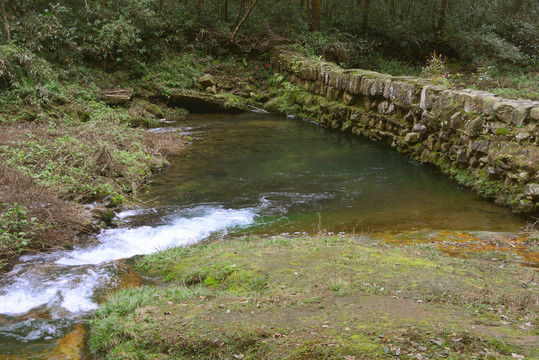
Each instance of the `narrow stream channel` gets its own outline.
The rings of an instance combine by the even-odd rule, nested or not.
[[[434,230],[438,229],[507,232],[517,231],[525,225],[525,221],[490,203],[478,199],[434,170],[409,161],[387,145],[376,143],[347,134],[328,130],[307,122],[275,116],[250,113],[239,115],[204,115],[176,125],[195,140],[184,156],[171,159],[172,166],[155,177],[148,192],[140,196],[142,207],[119,214],[130,226],[104,231],[96,237],[98,241],[79,246],[75,250],[23,257],[18,265],[0,279],[0,359],[33,358],[53,358],[61,338],[82,324],[110,291],[125,286],[139,285],[141,281],[123,259],[172,247],[198,242],[209,237],[220,238],[226,234],[233,236],[249,233],[273,235],[284,234],[314,234],[320,231],[351,234],[374,234],[386,231]],[[155,131],[169,131],[174,128],[164,128]]]

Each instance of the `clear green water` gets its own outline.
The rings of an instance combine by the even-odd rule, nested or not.
[[[254,225],[246,227],[245,231],[272,234],[301,232],[314,233],[323,230],[330,232],[363,233],[393,230],[436,229],[500,231],[513,231],[525,225],[523,219],[512,215],[505,209],[476,197],[432,168],[412,162],[386,144],[378,143],[349,134],[331,130],[297,119],[288,119],[278,116],[251,113],[240,115],[219,115],[203,116],[180,124],[195,141],[185,156],[172,159],[172,166],[154,179],[150,192],[143,197],[152,204],[163,206],[168,210],[196,206],[221,206],[228,209],[252,209],[257,215]],[[163,212],[159,211],[146,220],[152,223],[163,217]]]

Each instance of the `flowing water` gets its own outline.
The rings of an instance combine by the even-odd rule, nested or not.
[[[439,229],[507,232],[516,231],[526,224],[524,220],[493,204],[480,200],[432,169],[407,160],[389,146],[327,129],[303,121],[275,116],[250,113],[241,115],[203,115],[176,125],[183,131],[195,140],[185,155],[171,160],[172,165],[154,178],[148,193],[140,195],[141,207],[118,214],[128,226],[104,231],[95,240],[73,250],[23,257],[15,268],[0,279],[0,359],[21,358],[61,358],[57,349],[65,333],[79,340],[80,326],[111,290],[142,283],[125,259],[171,247],[198,242],[205,239],[253,233],[273,235],[328,232],[349,234],[428,230]],[[172,131],[172,127],[154,131]]]

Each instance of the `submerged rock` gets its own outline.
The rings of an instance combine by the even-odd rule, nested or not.
[[[96,219],[100,221],[103,221],[106,225],[110,226],[112,224],[112,220],[115,218],[116,214],[110,209],[106,207],[97,207],[91,210],[92,216]]]

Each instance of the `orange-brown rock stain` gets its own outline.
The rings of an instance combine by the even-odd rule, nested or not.
[[[84,346],[86,332],[82,323],[78,323],[73,330],[68,333],[62,338],[57,341],[57,345],[50,354],[45,356],[44,358],[50,360],[74,360],[81,359],[81,352]]]
[[[438,231],[440,232],[420,233],[407,233],[396,235],[385,234],[381,236],[386,242],[394,244],[407,245],[411,243],[431,243],[435,245],[442,251],[450,256],[463,257],[469,257],[475,254],[492,251],[501,252],[505,252],[516,255],[522,264],[539,270],[539,252],[531,250],[527,243],[527,237],[522,237],[497,235],[485,236],[476,236],[472,234],[464,232]],[[493,258],[497,257],[493,254]]]

